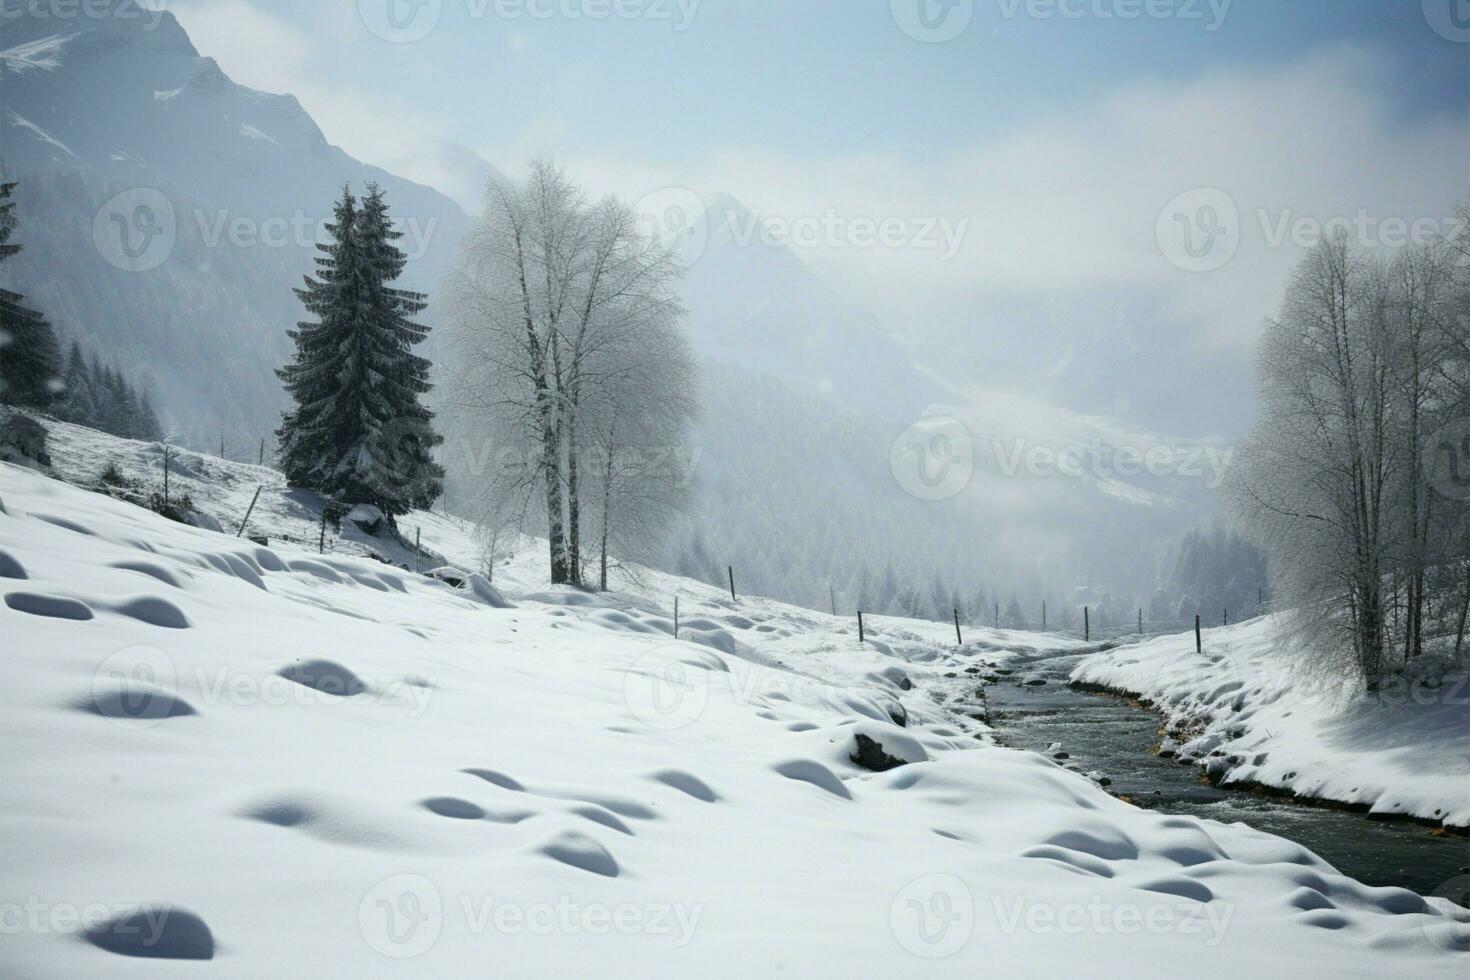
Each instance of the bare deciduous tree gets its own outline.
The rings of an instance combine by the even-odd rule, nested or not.
[[[642,451],[685,444],[694,410],[695,365],[681,326],[683,311],[676,296],[682,269],[673,255],[641,234],[636,214],[614,198],[590,205],[564,172],[547,161],[536,161],[524,186],[493,183],[487,192],[485,217],[462,244],[459,260],[445,288],[450,324],[444,329],[449,365],[444,390],[450,478],[459,497],[472,497],[497,542],[508,528],[523,529],[530,519],[545,518],[552,583],[582,584],[588,555],[583,531],[595,524],[605,567],[616,498],[649,495],[665,508],[677,505],[677,494],[658,493],[658,479],[613,480],[630,446]],[[657,522],[644,523],[630,510],[628,544],[633,544],[633,528],[651,531]]]
[[[1406,246],[1390,259],[1362,252],[1343,234],[1318,244],[1304,257],[1289,285],[1280,315],[1268,324],[1259,359],[1260,419],[1238,455],[1230,490],[1272,563],[1277,593],[1291,611],[1288,619],[1322,665],[1358,673],[1371,691],[1391,666],[1421,656],[1430,619],[1443,625],[1447,609],[1464,606],[1461,568],[1466,562],[1464,501],[1438,491],[1427,478],[1433,434],[1466,415],[1466,280],[1461,242]]]

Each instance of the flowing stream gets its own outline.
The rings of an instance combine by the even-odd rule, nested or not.
[[[1066,683],[1080,656],[1061,656],[1028,664],[1024,670],[985,687],[993,726],[1004,745],[1044,752],[1055,742],[1083,772],[1100,771],[1113,781],[1106,789],[1150,809],[1248,825],[1302,843],[1348,875],[1373,885],[1398,885],[1423,894],[1446,894],[1453,880],[1470,872],[1470,838],[1436,832],[1417,823],[1371,820],[1364,814],[1319,807],[1242,790],[1217,787],[1201,781],[1198,768],[1155,755],[1161,716],[1122,699],[1074,690]],[[1021,674],[1046,678],[1045,686],[1020,686]]]

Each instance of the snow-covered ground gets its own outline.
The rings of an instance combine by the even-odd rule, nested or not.
[[[1201,653],[1196,653],[1193,633],[1168,636],[1086,657],[1073,672],[1072,681],[1138,696],[1163,712],[1167,720],[1163,750],[1202,766],[1209,777],[1225,784],[1258,784],[1306,798],[1341,802],[1382,817],[1412,817],[1463,829],[1470,825],[1470,683],[1464,673],[1445,672],[1443,660],[1373,699],[1362,694],[1354,681],[1312,674],[1294,663],[1275,616],[1204,631]]]
[[[937,703],[937,683],[1019,645],[1060,645],[1059,639],[978,630],[956,651],[948,625],[877,619],[859,647],[854,622],[653,573],[608,597],[548,588],[533,550],[493,572],[513,608],[364,556],[375,541],[348,535],[316,555],[310,501],[285,496],[269,470],[184,454],[182,485],[230,531],[258,482],[269,485],[250,524],[271,534],[271,546],[183,524],[18,467],[0,463],[0,736],[0,940],[6,977],[169,976],[202,967],[142,956],[211,956],[220,976],[817,975],[1221,976],[1229,974],[1464,975],[1470,912],[1399,889],[1362,886],[1300,846],[1244,827],[1138,810],[1039,755],[993,746],[974,706]],[[54,426],[52,450],[62,474],[88,481],[111,459],[123,470],[156,459],[151,448]],[[458,521],[417,513],[400,522],[446,559],[474,571],[477,549]],[[861,744],[880,763],[907,763],[878,773],[852,761]],[[679,640],[669,614],[680,596]]]

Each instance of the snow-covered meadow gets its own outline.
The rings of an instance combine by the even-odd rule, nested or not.
[[[344,536],[316,555],[313,516],[307,502],[264,491],[250,528],[270,534],[271,545],[171,522],[136,506],[0,463],[3,668],[1,687],[4,971],[11,976],[166,976],[200,966],[156,958],[210,957],[221,976],[472,976],[493,974],[952,975],[987,970],[1039,976],[1127,971],[1140,976],[1303,970],[1344,975],[1460,975],[1465,968],[1470,912],[1396,888],[1370,888],[1343,876],[1301,846],[1254,830],[1137,809],[1039,755],[994,746],[979,705],[942,704],[933,695],[945,674],[966,676],[1009,650],[1065,645],[1059,637],[974,630],[956,650],[949,625],[878,618],[860,647],[854,622],[651,572],[606,597],[547,587],[530,551],[494,571],[511,609],[483,601],[487,595],[362,556],[375,542]],[[268,470],[185,453],[174,483],[228,529]],[[113,460],[125,472],[157,465],[154,447],[55,427],[57,470],[79,480]],[[477,546],[456,520],[416,512],[399,521],[450,562],[474,571]],[[680,597],[680,639],[673,639],[673,596]]]

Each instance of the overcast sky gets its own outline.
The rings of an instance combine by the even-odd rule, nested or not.
[[[637,199],[667,186],[729,191],[767,217],[817,235],[799,246],[813,267],[905,338],[920,359],[942,365],[952,346],[981,330],[1003,347],[1054,311],[1059,296],[1074,310],[1100,303],[1097,331],[1114,329],[1120,316],[1178,328],[1205,357],[1217,356],[1241,402],[1248,402],[1249,349],[1316,222],[1345,217],[1367,244],[1395,243],[1400,231],[1441,232],[1454,201],[1470,195],[1470,46],[1460,0],[486,0],[177,0],[169,3],[201,49],[244,85],[296,94],[334,142],[361,158],[422,180],[431,175],[422,154],[440,140],[464,145],[514,175],[532,154],[553,153],[589,187]],[[855,219],[898,222],[894,247],[853,240]]]

